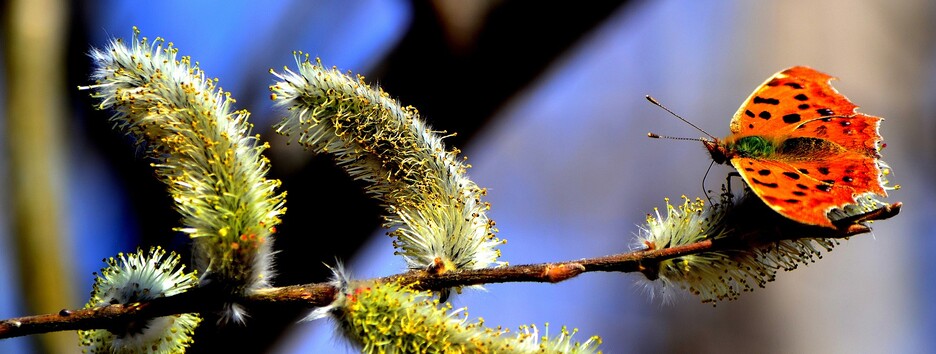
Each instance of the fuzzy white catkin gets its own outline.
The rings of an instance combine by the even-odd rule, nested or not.
[[[97,275],[90,299],[85,308],[117,304],[127,305],[182,293],[197,285],[197,279],[194,273],[184,273],[184,266],[179,264],[180,257],[173,252],[167,256],[163,249],[156,247],[145,253],[141,250],[130,254],[120,254],[115,258],[106,259],[108,267],[102,269]],[[106,354],[122,353],[183,353],[192,342],[193,332],[202,319],[196,314],[179,314],[126,323],[124,329],[116,326],[108,329],[84,330],[79,331],[80,344],[84,353]]]
[[[203,271],[203,285],[210,284],[237,295],[268,285],[272,275],[271,262],[272,235],[283,211],[284,194],[276,194],[280,181],[265,179],[270,163],[261,153],[269,146],[251,134],[252,125],[247,121],[247,111],[233,111],[231,107],[233,100],[186,57],[177,57],[177,49],[158,38],[150,42],[134,27],[134,35],[129,44],[115,38],[103,49],[92,49],[90,54],[96,67],[92,75],[97,84],[81,88],[93,90],[92,96],[99,99],[99,108],[112,110],[116,127],[136,138],[153,159],[158,177],[165,182],[182,218],[183,227],[177,228],[194,238],[194,256],[198,270]],[[242,314],[233,303],[229,316],[240,321]]]
[[[779,215],[767,207],[751,192],[738,198],[725,193],[719,202],[708,206],[700,199],[691,200],[683,195],[683,203],[673,206],[667,198],[665,211],[657,210],[647,216],[647,223],[641,227],[638,239],[640,249],[658,250],[689,245],[708,240],[720,243],[711,251],[689,254],[656,262],[646,262],[643,272],[648,279],[663,284],[658,289],[665,292],[669,288],[680,288],[700,297],[703,302],[714,304],[719,301],[737,299],[742,293],[752,291],[774,280],[779,270],[794,270],[800,265],[812,263],[822,258],[822,251],[831,251],[845,235],[833,229],[803,225]],[[830,216],[835,220],[861,215],[885,204],[873,199],[861,198],[859,203]],[[656,289],[650,285],[651,296]]]
[[[536,326],[522,327],[514,336],[505,330],[485,327],[483,321],[469,322],[465,308],[453,310],[450,304],[441,304],[428,292],[417,291],[394,282],[386,283],[351,280],[340,265],[334,270],[333,285],[340,290],[334,302],[328,306],[319,309],[312,315],[318,317],[330,317],[337,322],[342,334],[364,353],[416,352],[421,353],[515,353],[519,354],[546,353],[599,353],[600,337],[594,336],[580,343],[574,340],[575,330],[569,332],[564,326],[559,334],[551,337],[546,326],[546,333],[541,336]]]
[[[495,237],[493,223],[486,215],[489,205],[480,199],[486,192],[466,176],[467,165],[457,156],[458,150],[446,150],[441,136],[427,126],[413,107],[403,107],[379,88],[367,85],[361,77],[353,78],[334,68],[328,68],[297,52],[298,73],[287,68],[281,73],[272,73],[280,80],[270,87],[275,104],[286,109],[287,116],[277,127],[279,132],[286,134],[299,133],[298,142],[318,152],[332,154],[352,177],[369,182],[367,191],[383,202],[389,213],[386,219],[387,227],[395,228],[390,234],[396,238],[394,245],[411,269],[428,269],[440,272],[462,269],[476,269],[498,264],[500,240]]]

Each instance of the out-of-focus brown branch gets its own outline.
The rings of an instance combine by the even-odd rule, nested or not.
[[[76,297],[74,281],[66,276],[71,257],[67,244],[69,226],[63,224],[66,201],[63,192],[68,155],[66,133],[69,115],[64,111],[68,106],[64,86],[67,40],[67,16],[71,2],[58,0],[21,0],[5,2],[1,34],[5,47],[3,60],[6,83],[4,112],[5,122],[4,136],[0,138],[6,149],[9,196],[11,203],[12,262],[19,268],[20,288],[25,306],[35,312],[50,311]],[[71,333],[40,337],[40,351],[56,353],[73,350],[77,338]]]

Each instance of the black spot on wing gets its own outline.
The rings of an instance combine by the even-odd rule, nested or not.
[[[800,121],[801,119],[800,115],[795,113],[793,114],[788,114],[783,116],[782,118],[784,122],[790,124],[795,123]]]
[[[764,104],[777,105],[780,103],[778,99],[770,98],[764,98],[759,96],[755,96],[753,99],[753,103],[756,104]]]
[[[796,180],[800,178],[800,175],[794,172],[783,172],[784,175],[794,180]]]
[[[756,184],[761,185],[765,187],[772,188],[776,188],[780,186],[776,183],[767,183],[760,181],[755,178],[751,178],[752,182],[753,182]]]

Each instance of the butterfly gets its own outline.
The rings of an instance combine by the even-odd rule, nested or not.
[[[878,202],[873,196],[887,197],[886,176],[890,169],[881,160],[880,150],[883,146],[879,128],[882,118],[856,112],[857,106],[831,86],[832,76],[805,66],[796,66],[776,73],[759,86],[742,104],[730,123],[730,133],[725,139],[701,140],[715,162],[733,166],[749,188],[769,207],[785,217],[802,224],[838,229],[843,226],[841,218],[829,218],[832,212],[852,217],[844,223],[847,228],[863,221],[893,216],[899,209],[900,203],[889,205]],[[856,206],[865,207],[859,213],[853,212]]]

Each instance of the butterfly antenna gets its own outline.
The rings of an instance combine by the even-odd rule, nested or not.
[[[648,137],[658,139],[663,139],[680,140],[701,141],[706,141],[703,139],[696,138],[678,137],[668,136],[664,135],[660,135],[650,132],[646,134]]]
[[[717,140],[717,138],[674,112],[666,107],[660,103],[655,99],[649,95],[645,95],[646,99],[651,103],[655,105],[669,113],[675,117],[706,135],[713,139],[713,140]],[[651,133],[647,135],[652,138],[662,138],[664,137]],[[678,140],[698,140],[696,139],[675,139]],[[669,136],[664,138],[670,138]]]

